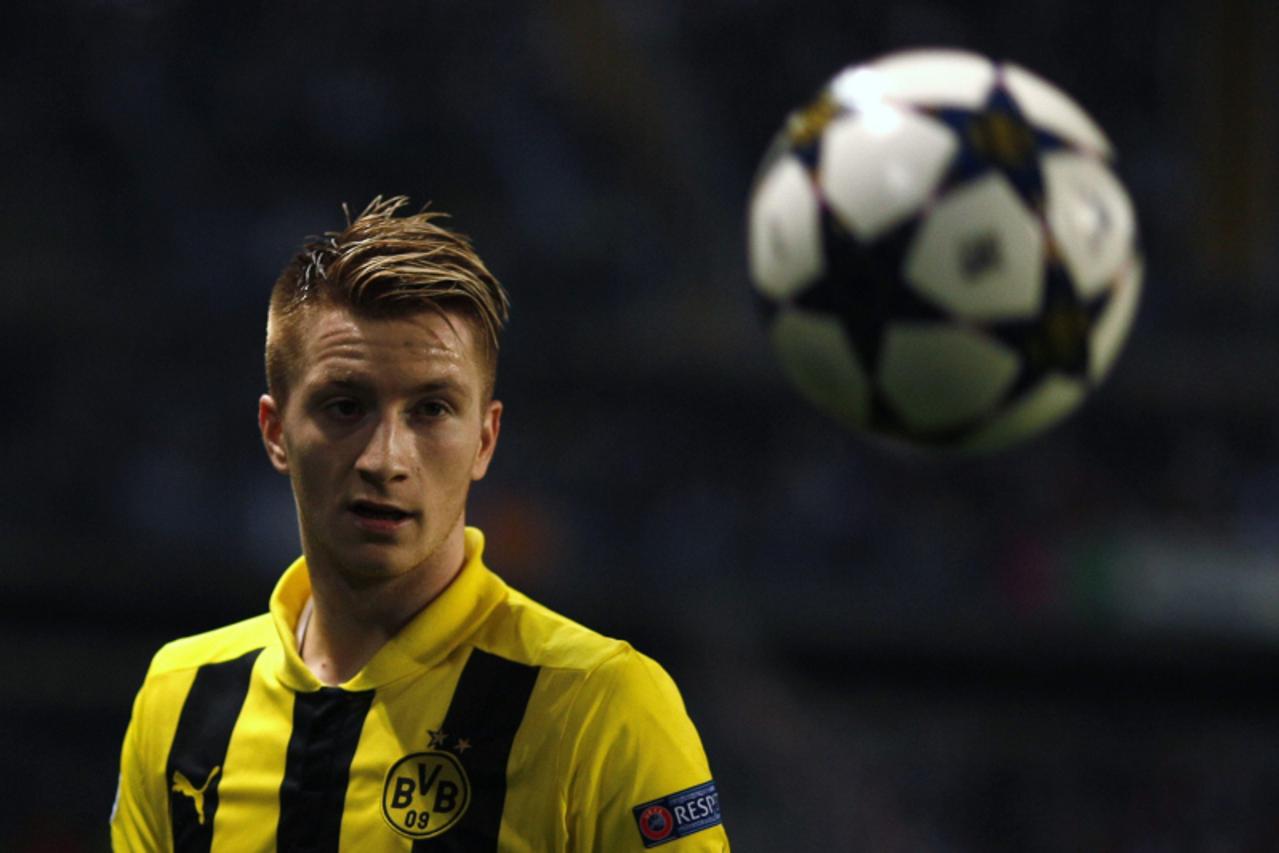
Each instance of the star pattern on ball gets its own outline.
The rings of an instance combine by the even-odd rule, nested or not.
[[[1088,301],[1081,298],[1061,263],[1053,258],[1046,266],[1042,310],[1030,319],[1004,321],[991,325],[987,333],[1020,354],[1020,372],[1004,399],[1014,401],[1032,388],[1047,374],[1055,373],[1088,382],[1091,359],[1089,333],[1108,303],[1112,292],[1110,287]]]
[[[865,244],[855,238],[827,207],[821,214],[822,242],[827,247],[825,267],[821,275],[796,296],[794,303],[801,308],[839,317],[851,344],[865,368],[874,373],[887,318],[902,319],[943,320],[946,315],[902,285],[899,268],[902,256],[914,237],[919,223],[913,219]]]
[[[997,79],[983,104],[975,109],[947,106],[917,108],[921,112],[949,127],[961,142],[955,157],[940,184],[941,192],[984,175],[993,169],[1003,174],[1028,207],[1034,211],[1042,210],[1045,192],[1040,158],[1044,153],[1068,147],[1068,143],[1061,137],[1032,123],[1000,79]]]
[[[868,243],[857,240],[828,207],[821,214],[822,241],[827,248],[824,272],[794,298],[794,304],[799,308],[839,318],[848,341],[864,369],[872,376],[877,369],[882,341],[890,318],[895,322],[905,320],[945,322],[945,313],[902,284],[899,270],[902,256],[915,238],[919,223],[914,217]],[[906,428],[876,385],[872,383],[872,394],[868,419],[875,429],[892,434],[905,434]]]

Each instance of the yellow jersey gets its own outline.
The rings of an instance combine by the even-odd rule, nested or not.
[[[275,588],[267,614],[166,645],[156,655],[136,699],[122,750],[120,787],[111,819],[112,844],[119,851],[513,851],[628,851],[666,845],[669,851],[728,851],[716,790],[702,746],[674,683],[659,665],[623,642],[601,636],[530,600],[485,568],[481,531],[466,529],[466,564],[451,584],[387,643],[355,677],[338,687],[323,686],[299,656],[295,631],[311,590],[304,557],[288,568]]]

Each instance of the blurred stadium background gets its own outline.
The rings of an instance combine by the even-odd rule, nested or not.
[[[288,485],[265,464],[254,422],[268,286],[302,237],[338,225],[341,205],[401,192],[451,212],[511,291],[515,305],[498,386],[508,410],[497,464],[475,493],[472,520],[489,531],[491,564],[514,584],[582,622],[630,639],[673,671],[708,745],[735,848],[744,851],[1250,851],[1279,849],[1279,335],[1279,97],[1279,11],[1265,2],[989,2],[749,0],[550,0],[543,2],[196,3],[179,0],[54,0],[6,5],[0,30],[1,350],[10,398],[29,401],[4,421],[0,596],[0,852],[102,850],[129,701],[159,643],[258,612],[297,544]],[[1149,264],[1145,299],[1131,342],[1106,387],[1067,425],[1019,450],[986,460],[921,464],[865,448],[807,409],[781,382],[754,315],[744,263],[744,204],[755,164],[782,118],[842,66],[894,48],[955,45],[1024,63],[1072,93],[1109,130],[1138,208]]]

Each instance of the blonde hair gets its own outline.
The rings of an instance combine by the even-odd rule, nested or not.
[[[365,316],[394,317],[430,310],[459,309],[474,322],[485,370],[485,398],[491,398],[495,381],[500,334],[509,314],[509,299],[504,289],[475,252],[468,237],[436,223],[448,214],[426,210],[407,216],[395,216],[410,201],[406,196],[377,197],[352,221],[346,205],[347,224],[344,230],[309,239],[275,282],[270,298],[266,344],[266,373],[268,392],[282,404],[301,349],[301,328],[307,315],[317,306],[345,307]]]

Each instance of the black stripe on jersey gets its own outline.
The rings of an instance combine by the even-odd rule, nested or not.
[[[496,850],[506,791],[507,764],[512,744],[523,717],[539,672],[538,668],[514,662],[476,649],[472,652],[462,673],[441,729],[450,748],[456,752],[459,738],[470,745],[457,755],[470,781],[472,794],[469,807],[456,826],[439,836],[414,841],[413,851],[446,851],[450,853],[473,853]]]
[[[285,773],[280,789],[280,807],[277,834],[277,849],[283,851],[338,851],[341,824],[350,768],[365,719],[374,697],[374,690],[354,692],[326,686],[315,692],[295,694],[293,727],[287,750]]]
[[[231,735],[248,691],[253,666],[262,649],[257,649],[229,661],[200,666],[184,701],[166,765],[166,784],[169,790],[169,806],[175,853],[207,853],[211,846],[214,817],[218,803],[218,787]]]

